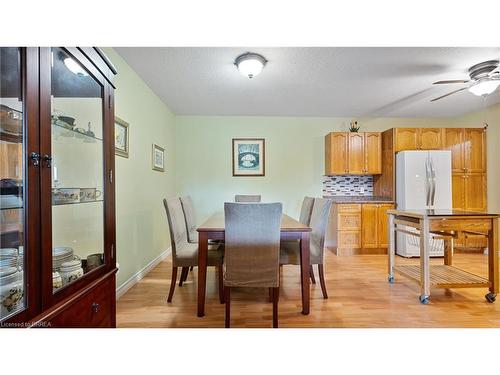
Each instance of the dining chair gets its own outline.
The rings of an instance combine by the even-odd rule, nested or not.
[[[282,213],[282,203],[259,203],[255,204],[233,203],[226,202],[224,206],[225,216],[225,232],[224,285],[226,309],[225,322],[225,327],[230,328],[230,293],[232,287],[245,287],[270,288],[273,305],[273,327],[278,328],[279,266],[280,242],[280,229]]]
[[[309,225],[312,229],[310,237],[310,254],[311,278],[315,283],[312,271],[313,265],[317,265],[323,297],[326,300],[328,297],[324,275],[324,251],[325,235],[332,201],[328,199],[315,198],[311,214]],[[283,241],[281,244],[280,259],[280,265],[300,265],[300,243],[297,241]]]
[[[172,275],[169,294],[166,302],[171,302],[174,293],[177,276],[177,271],[178,267],[182,267],[181,275],[179,283],[180,287],[185,280],[190,267],[198,265],[198,244],[188,242],[185,220],[180,199],[176,197],[162,200],[166,211],[171,241],[172,257]],[[222,304],[224,300],[223,291],[223,274],[222,270],[223,258],[223,253],[220,249],[218,244],[213,245],[209,245],[207,261],[207,266],[213,266],[217,268],[219,284],[219,299]]]
[[[261,202],[261,195],[235,195],[235,202],[242,202],[253,203],[257,203]]]
[[[180,198],[182,208],[184,215],[188,241],[190,243],[198,243],[198,235],[196,223],[196,218],[194,206],[191,197],[188,195]]]

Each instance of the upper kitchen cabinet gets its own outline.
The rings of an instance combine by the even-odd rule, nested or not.
[[[382,167],[382,155],[381,134],[374,132],[354,132],[350,133],[346,132],[331,132],[325,138],[325,175],[343,175],[350,174],[355,175],[372,174],[380,174]]]
[[[395,128],[395,151],[416,150],[437,150],[442,148],[443,144],[443,132],[441,128]]]
[[[444,148],[452,151],[452,171],[455,173],[482,173],[486,172],[486,143],[485,130],[481,128],[451,128],[447,129],[444,129],[445,135],[444,144]]]

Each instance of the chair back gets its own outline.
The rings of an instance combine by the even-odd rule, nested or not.
[[[314,203],[314,198],[306,196],[303,201],[300,213],[299,222],[305,225],[309,226],[313,207]]]
[[[235,195],[235,202],[248,202],[257,203],[261,202],[261,195]]]
[[[333,202],[329,199],[315,198],[313,207],[309,226],[310,226],[312,230],[310,240],[313,244],[319,248],[320,252],[321,259],[323,258],[325,238],[326,229],[329,217],[330,209]]]
[[[198,243],[198,235],[196,223],[196,217],[193,203],[191,198],[188,194],[188,196],[182,197],[180,199],[185,219],[185,223],[187,232],[188,241],[191,243]]]
[[[177,196],[174,198],[164,199],[163,201],[167,216],[169,227],[172,251],[172,255],[173,259],[176,259],[176,254],[177,248],[181,248],[184,243],[185,245],[188,241],[187,236],[186,226],[183,212],[180,200]]]
[[[224,282],[226,286],[255,287],[279,287],[280,228],[282,215],[282,203],[263,203],[250,204],[225,202],[224,206],[225,214],[225,254],[224,259],[225,269]]]

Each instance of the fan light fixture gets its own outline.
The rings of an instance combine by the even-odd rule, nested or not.
[[[248,52],[237,57],[234,63],[241,74],[251,79],[261,73],[267,61],[264,57],[258,54]]]
[[[70,57],[68,57],[64,59],[64,63],[65,65],[70,71],[78,76],[88,76],[88,74],[84,68],[82,67]]]
[[[485,80],[481,80],[479,81],[475,84],[468,88],[468,91],[477,96],[484,96],[488,95],[492,93],[497,89],[500,84],[500,80],[492,80],[489,79]]]

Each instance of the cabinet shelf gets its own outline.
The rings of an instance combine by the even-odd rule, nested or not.
[[[25,207],[23,206],[14,206],[12,207],[0,207],[0,211],[15,210],[22,209]]]
[[[97,141],[102,142],[102,139],[98,137],[83,133],[79,132],[75,130],[64,127],[55,123],[52,123],[53,133],[56,137],[64,137],[68,139],[76,139],[80,141],[86,142],[93,143]]]
[[[100,202],[103,202],[103,199],[96,199],[98,200],[84,201],[73,202],[63,203],[53,203],[52,206],[64,206],[71,205],[84,204]]]

